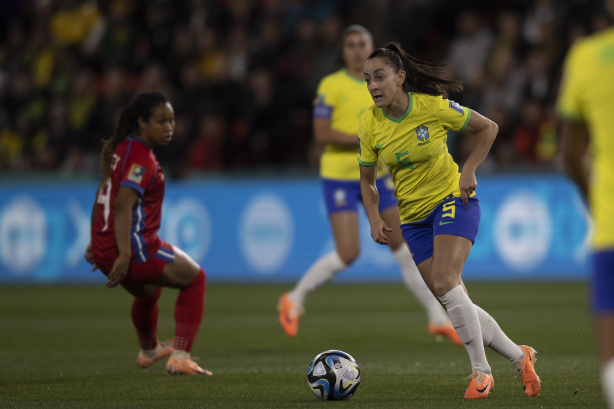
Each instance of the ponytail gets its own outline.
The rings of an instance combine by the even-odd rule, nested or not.
[[[407,92],[413,92],[436,96],[442,96],[447,98],[450,92],[461,92],[463,87],[460,81],[452,80],[447,80],[442,77],[443,65],[426,62],[413,57],[403,50],[402,46],[396,42],[390,42],[383,48],[376,49],[367,59],[368,60],[378,57],[383,58],[388,65],[393,68],[395,72],[405,71],[406,75],[403,85],[403,90]]]
[[[126,136],[132,133],[138,134],[138,118],[142,118],[146,121],[148,121],[154,108],[160,104],[168,102],[165,96],[158,92],[139,94],[132,103],[132,104],[124,109],[121,114],[117,128],[111,137],[105,141],[103,139],[103,146],[101,150],[100,157],[101,172],[102,174],[101,183],[103,187],[110,176],[111,164],[113,153],[119,144],[124,140]]]

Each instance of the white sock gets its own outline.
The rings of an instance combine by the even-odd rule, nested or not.
[[[149,350],[147,350],[141,349],[141,354],[147,358],[153,359],[157,356],[159,352],[161,352],[164,348],[158,340],[156,348]]]
[[[460,285],[455,287],[443,296],[439,297],[442,303],[446,308],[451,321],[470,358],[472,369],[487,374],[491,374],[491,369],[486,358],[483,342],[479,318],[474,305],[464,291],[462,286]]]
[[[182,360],[189,359],[191,355],[190,356],[190,352],[175,349],[172,353],[171,355],[176,358],[180,360]]]
[[[426,311],[428,316],[429,321],[438,326],[449,324],[449,319],[446,313],[428,287],[420,274],[418,269],[411,256],[409,249],[403,245],[393,252],[393,255],[397,261],[401,269],[403,279],[405,284],[418,300]]]
[[[488,346],[489,347],[509,360],[513,363],[524,358],[524,351],[516,344],[510,340],[497,323],[488,313],[478,306],[474,305],[479,318],[483,341],[484,346]]]
[[[608,407],[608,408],[614,409],[614,357],[605,362],[601,370],[601,376],[602,386]]]
[[[291,301],[303,305],[307,296],[312,292],[334,278],[336,274],[347,267],[347,266],[341,259],[337,252],[334,251],[323,256],[315,262],[301,278],[292,291],[288,295]]]

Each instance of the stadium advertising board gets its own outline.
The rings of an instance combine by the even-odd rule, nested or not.
[[[210,282],[295,282],[317,257],[333,249],[333,242],[322,198],[320,182],[314,179],[250,180],[168,182],[160,237],[186,251],[204,267]],[[584,279],[589,271],[590,221],[576,190],[565,178],[554,176],[528,177],[499,177],[479,177],[478,195],[482,210],[480,230],[463,275],[466,280],[555,280]],[[78,282],[104,283],[101,273],[90,274],[91,268],[82,258],[89,239],[90,214],[96,188],[94,184],[66,184],[42,185],[0,185],[0,283]],[[360,211],[361,255],[353,266],[338,277],[338,281],[400,281],[400,272],[387,247],[371,242],[367,217]]]

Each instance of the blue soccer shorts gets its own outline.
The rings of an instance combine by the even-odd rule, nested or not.
[[[607,250],[603,251],[595,251],[593,255],[593,272],[591,288],[592,307],[595,314],[610,313],[614,313],[614,250]]]
[[[423,220],[416,222],[402,224],[401,226],[403,237],[409,248],[416,265],[432,257],[433,253],[433,240],[435,235],[444,234],[465,237],[474,243],[478,230],[481,214],[479,202],[476,196],[468,198],[468,204],[465,205],[460,197],[455,197],[446,199],[436,206],[434,210]]]
[[[357,211],[358,202],[362,202],[362,198],[360,190],[360,181],[345,181],[330,179],[322,179],[323,185],[323,191],[328,214],[344,211]],[[397,205],[397,201],[394,195],[394,184],[390,175],[376,180],[376,185],[379,195],[379,208],[380,212],[390,207]]]

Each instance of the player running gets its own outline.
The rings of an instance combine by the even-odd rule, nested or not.
[[[594,222],[592,287],[591,292],[593,314],[595,319],[599,357],[602,364],[601,373],[602,386],[610,409],[614,409],[614,219],[612,213],[614,197],[614,115],[614,27],[577,42],[569,52],[564,66],[565,71],[556,110],[563,121],[561,129],[563,158],[569,174],[579,187],[582,194],[588,201]],[[590,142],[591,150],[590,182],[585,160]],[[614,18],[614,0],[609,0],[605,3],[610,13]]]
[[[205,271],[181,250],[161,240],[157,235],[161,218],[161,210],[165,187],[164,176],[152,150],[156,146],[166,146],[172,139],[175,124],[172,106],[162,94],[158,93],[139,94],[131,105],[123,110],[116,131],[105,143],[101,152],[101,164],[102,176],[92,214],[91,241],[85,253],[86,260],[104,273],[108,279],[106,286],[110,288],[120,284],[134,297],[131,314],[141,348],[137,358],[137,365],[146,370],[160,359],[169,356],[165,369],[169,374],[211,375],[210,371],[203,369],[191,359],[190,353],[203,316],[206,281]],[[175,308],[176,331],[174,341],[161,342],[157,341],[158,300],[163,286],[180,289]]]
[[[362,67],[366,58],[373,50],[371,33],[361,25],[352,25],[342,33],[342,58],[346,67],[325,77],[319,84],[313,112],[314,135],[317,140],[326,144],[321,160],[320,173],[322,177],[324,196],[337,249],[319,258],[302,277],[292,291],[282,295],[278,301],[279,321],[286,334],[292,337],[296,336],[300,317],[304,310],[303,306],[309,294],[331,280],[355,261],[360,254],[357,208],[358,202],[362,201],[360,191],[360,175],[356,163],[356,156],[358,118],[372,103],[364,81]],[[443,335],[462,345],[444,310],[430,292],[421,277],[404,242],[399,226],[399,216],[393,183],[387,168],[382,162],[377,165],[378,176],[376,183],[382,195],[378,210],[382,218],[395,229],[386,233],[390,248],[401,269],[405,284],[420,302],[427,313],[429,321],[428,330],[432,335]]]
[[[470,300],[461,278],[462,271],[476,236],[480,219],[480,205],[475,193],[477,185],[475,171],[485,158],[498,132],[498,125],[481,115],[445,98],[448,91],[461,91],[462,87],[459,82],[442,79],[437,65],[422,62],[408,55],[399,44],[393,42],[373,52],[364,63],[364,76],[374,104],[360,118],[358,129],[361,192],[371,227],[372,238],[379,243],[387,243],[387,233],[393,230],[389,222],[383,219],[378,212],[380,197],[376,179],[376,165],[380,159],[388,165],[394,181],[403,234],[422,276],[432,292],[446,308],[450,319],[470,358],[472,369],[471,382],[465,393],[465,399],[486,398],[494,386],[494,380],[483,346],[488,346],[511,361],[520,377],[527,396],[539,396],[541,382],[534,369],[536,351],[527,345],[520,346],[511,341],[491,316]],[[476,142],[461,174],[446,147],[447,129],[476,135]]]

